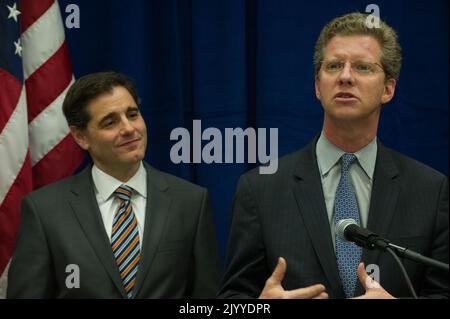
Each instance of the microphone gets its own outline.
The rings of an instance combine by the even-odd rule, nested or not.
[[[449,265],[445,263],[424,256],[412,250],[393,244],[388,240],[367,229],[360,227],[354,219],[341,219],[336,225],[336,232],[340,238],[346,241],[354,242],[357,245],[371,250],[378,249],[385,251],[386,250],[401,257],[433,267],[449,272]]]
[[[341,239],[348,241],[353,242],[359,246],[372,250],[377,248],[380,249],[384,249],[389,246],[389,241],[383,238],[367,229],[360,227],[354,219],[341,219],[336,225],[336,232]]]

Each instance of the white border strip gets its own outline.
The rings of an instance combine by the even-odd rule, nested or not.
[[[22,86],[21,95],[14,111],[9,119],[0,136],[0,161],[1,165],[0,174],[0,203],[2,203],[12,184],[13,184],[22,168],[28,148],[28,124],[25,91],[25,86]]]
[[[63,101],[69,88],[74,82],[73,76],[70,83],[62,93],[48,106],[29,124],[30,152],[31,161],[33,166],[40,160],[64,138],[70,131],[63,113],[62,108]]]
[[[25,80],[53,55],[62,45],[65,39],[64,28],[59,8],[58,1],[55,1],[51,7],[40,17],[22,34],[21,38],[23,50],[23,67]]]

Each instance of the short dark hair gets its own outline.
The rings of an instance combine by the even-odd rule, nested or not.
[[[111,71],[88,74],[81,77],[72,85],[68,91],[63,103],[63,111],[69,126],[74,126],[82,130],[86,129],[90,116],[87,110],[87,105],[95,98],[106,93],[111,93],[115,87],[124,87],[130,93],[137,105],[139,105],[137,91],[131,79],[122,74]]]

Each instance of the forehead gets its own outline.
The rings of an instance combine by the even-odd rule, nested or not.
[[[330,40],[324,49],[324,58],[348,58],[357,59],[361,58],[370,59],[378,61],[380,58],[381,53],[381,49],[380,45],[377,40],[373,37],[368,35],[355,35],[347,36],[337,35]]]
[[[130,107],[135,107],[137,106],[132,96],[126,88],[119,86],[117,86],[110,92],[105,93],[96,97],[88,104],[87,108],[92,118],[100,118],[108,114],[116,112],[124,112]]]

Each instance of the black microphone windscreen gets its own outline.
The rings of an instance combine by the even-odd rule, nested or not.
[[[349,241],[350,240],[345,237],[345,229],[349,226],[353,224],[354,224],[358,226],[357,222],[353,219],[340,219],[336,225],[336,232],[341,239],[347,241]]]

